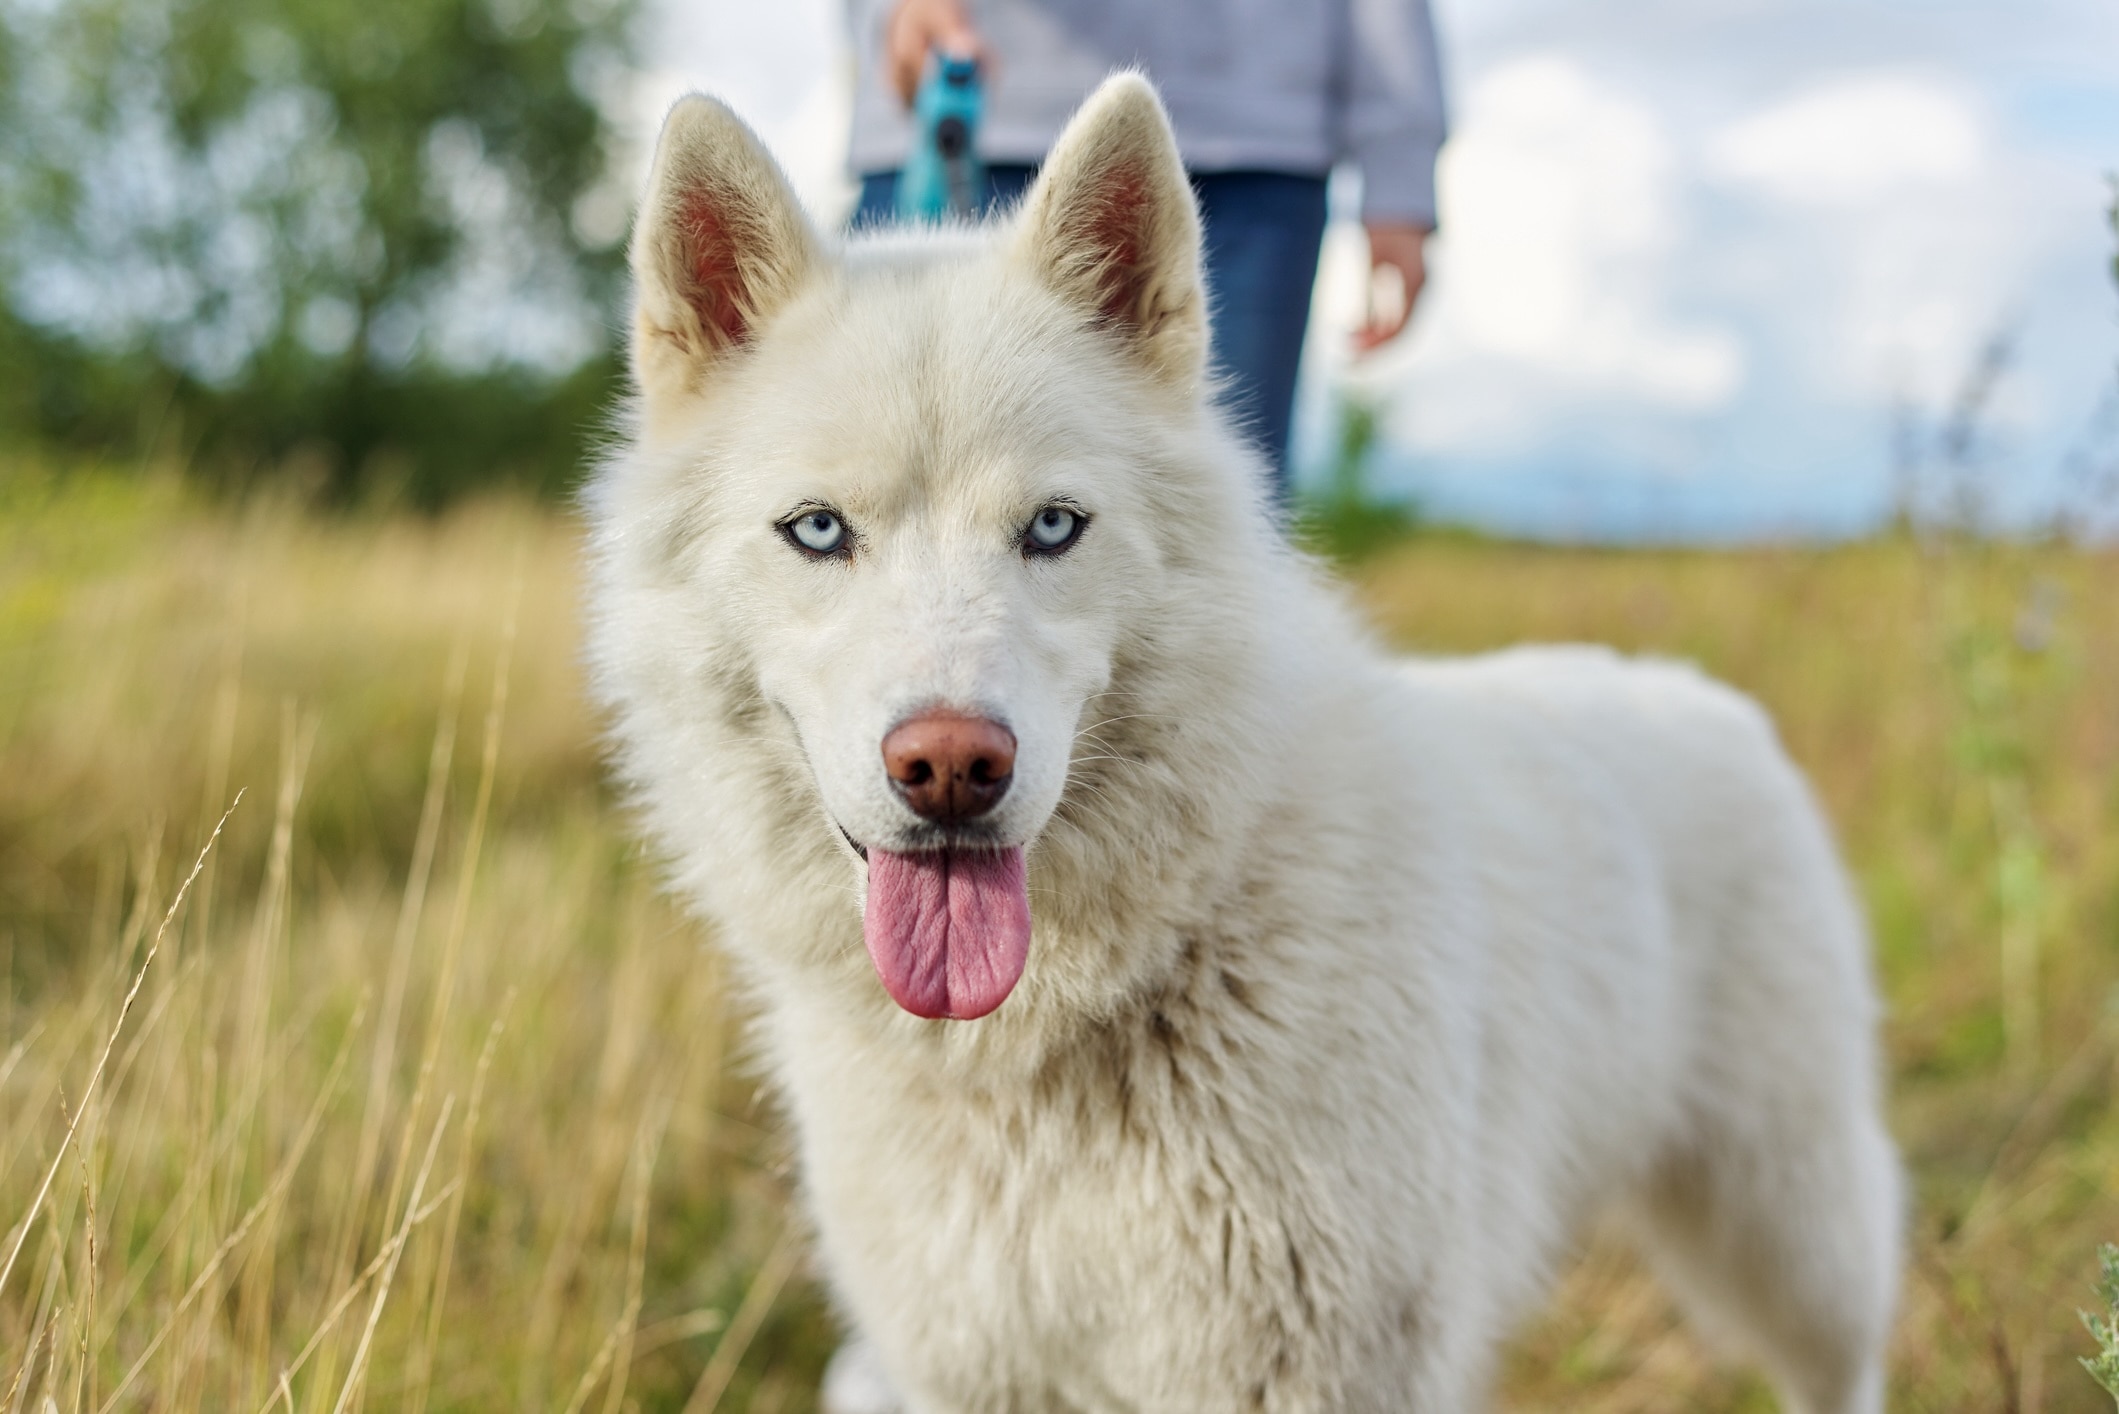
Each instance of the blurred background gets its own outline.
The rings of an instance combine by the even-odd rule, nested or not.
[[[1921,499],[1936,437],[1974,394],[1991,521],[2026,530],[2076,511],[2119,455],[2108,172],[2119,163],[2119,13],[2099,0],[1789,0],[1439,1],[1452,113],[1430,290],[1412,338],[1353,368],[1345,349],[1364,292],[1358,227],[1341,219],[1329,239],[1300,401],[1298,460],[1315,480],[1332,458],[1339,402],[1350,388],[1383,408],[1373,478],[1441,519],[1542,538],[1685,541],[1863,534]],[[836,224],[854,198],[843,168],[852,76],[846,17],[836,0],[747,5],[720,0],[318,0],[6,0],[0,7],[0,427],[66,445],[140,453],[176,445],[226,479],[279,471],[429,504],[484,478],[565,487],[611,382],[620,246],[656,123],[674,96],[696,87],[726,97],[761,130],[821,223]],[[1349,218],[1359,202],[1350,173],[1334,203]]]
[[[741,1004],[702,928],[679,913],[606,783],[578,668],[576,488],[618,392],[623,240],[656,122],[679,92],[716,91],[757,125],[821,224],[849,211],[847,19],[833,0],[0,0],[0,1410],[807,1410],[836,1333],[793,1209],[790,1134],[745,1058]],[[2112,1407],[2086,1372],[2099,1243],[2119,1238],[2119,544],[2119,11],[2104,0],[1437,0],[1453,119],[1430,282],[1411,335],[1367,361],[1346,353],[1364,294],[1357,189],[1338,179],[1296,417],[1302,529],[1393,646],[1454,653],[1533,639],[1586,639],[1691,659],[1763,700],[1833,816],[1873,922],[1900,1136],[1917,1198],[1892,1407],[2036,1414]],[[1761,1414],[1769,1395],[1696,1342],[1624,1251],[1598,1237],[1509,1359],[1503,1408]]]
[[[1306,360],[1298,440],[1313,480],[1332,457],[1336,402],[1348,383],[1388,405],[1375,477],[1445,519],[1539,538],[1686,541],[1862,534],[1899,510],[1921,446],[1959,407],[1969,381],[1991,377],[1981,422],[1997,523],[2030,528],[2063,512],[2119,453],[2108,175],[2119,162],[2119,12],[2095,0],[1934,0],[1618,0],[1435,0],[1452,110],[1430,287],[1410,340],[1353,370],[1345,349],[1364,294],[1357,191],[1340,190]],[[843,179],[845,23],[831,0],[765,7],[685,6],[653,14],[655,64],[632,121],[645,133],[668,100],[692,85],[726,95],[764,131],[815,210],[828,215],[851,201]]]

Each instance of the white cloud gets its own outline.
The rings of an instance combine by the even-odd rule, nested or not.
[[[2064,219],[2036,162],[2005,144],[1976,96],[1943,78],[1871,70],[1841,75],[1736,118],[1704,143],[1704,172],[1743,205],[1743,243],[1753,251],[1759,285],[1745,293],[1757,305],[1771,294],[1783,337],[1804,347],[1808,395],[1827,402],[1939,401],[1998,327],[2020,316],[2052,229]]]
[[[850,53],[842,4],[835,0],[778,0],[768,5],[745,0],[664,0],[649,11],[648,70],[632,88],[622,117],[633,151],[632,189],[644,180],[654,135],[667,108],[682,94],[699,90],[727,102],[755,128],[786,172],[799,195],[821,221],[836,222],[851,208],[851,185],[843,170],[851,111]]]
[[[1725,129],[1708,146],[1709,171],[1783,201],[1812,205],[1867,205],[1905,190],[1959,184],[1979,173],[1989,160],[1989,141],[1981,116],[1966,95],[1935,78],[1875,72],[1840,78],[1774,105]]]
[[[1669,275],[1688,228],[1677,148],[1655,110],[1601,82],[1569,58],[1543,54],[1514,60],[1481,74],[1466,93],[1440,175],[1444,228],[1435,245],[1429,301],[1411,349],[1358,376],[1408,384],[1415,409],[1412,434],[1427,449],[1484,446],[1537,428],[1553,408],[1596,398],[1691,412],[1719,407],[1736,394],[1744,379],[1744,350],[1731,331],[1673,313]],[[1359,236],[1335,234],[1319,299],[1320,323],[1335,334],[1355,322],[1364,290]],[[1313,346],[1336,351],[1344,336]]]
[[[2026,350],[1994,417],[2020,429],[2025,459],[2051,456],[2110,378],[2112,348],[2102,166],[2076,125],[2054,135],[2047,108],[2071,91],[2119,92],[2110,0],[1933,0],[1911,7],[1894,0],[1434,0],[1452,68],[1454,131],[1441,174],[1445,229],[1433,244],[1431,281],[1414,332],[1382,356],[1350,367],[1346,339],[1362,305],[1367,271],[1358,227],[1329,232],[1305,368],[1304,437],[1315,444],[1329,391],[1349,377],[1391,394],[1403,414],[1392,434],[1437,476],[1479,477],[1507,467],[1523,503],[1637,469],[1659,483],[1692,472],[1703,497],[1725,481],[1737,504],[1882,478],[1888,406],[1905,398],[1937,407],[1999,323],[2021,319]],[[850,73],[842,0],[653,0],[648,73],[616,103],[636,141],[636,173],[584,210],[584,224],[621,228],[663,110],[693,87],[723,95],[759,129],[821,220],[844,210],[843,157]]]

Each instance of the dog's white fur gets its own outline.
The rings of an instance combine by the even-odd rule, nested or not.
[[[1876,1414],[1898,1269],[1899,1173],[1880,1116],[1875,1006],[1856,909],[1813,800],[1753,703],[1683,667],[1564,647],[1455,662],[1387,659],[1272,524],[1259,465],[1209,404],[1197,220],[1163,112],[1143,79],[1119,75],[1084,106],[1018,216],[995,227],[829,239],[811,228],[763,147],[725,107],[692,97],[669,115],[636,236],[635,433],[594,487],[593,659],[626,782],[759,1002],[765,1059],[798,1124],[803,1184],[833,1291],[910,1411],[1467,1411],[1483,1404],[1498,1342],[1540,1294],[1587,1217],[1616,1209],[1699,1319],[1765,1365],[1794,1411]],[[988,835],[1029,849],[1034,934],[1025,978],[1000,1011],[978,1022],[920,1021],[891,1003],[862,947],[863,844],[907,849],[930,837],[885,781],[878,741],[907,714],[940,704],[1003,720],[1019,738],[1016,779]],[[850,561],[812,561],[775,528],[803,506],[830,506],[857,534]],[[1026,557],[1022,527],[1055,500],[1092,518],[1068,554]]]

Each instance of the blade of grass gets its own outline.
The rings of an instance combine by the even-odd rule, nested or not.
[[[413,948],[421,920],[438,839],[456,735],[458,713],[468,659],[467,646],[460,638],[451,655],[445,675],[443,702],[429,756],[427,781],[411,862],[395,928],[363,1115],[331,1286],[341,1285],[354,1260],[362,1202],[371,1187],[383,1128],[389,1082],[394,1065]]]
[[[605,1414],[617,1414],[630,1373],[632,1343],[642,1302],[648,1198],[654,1165],[672,1106],[667,1101],[654,1106],[655,1113],[644,1118],[635,1142],[633,1195],[627,1270],[627,1298],[623,1308],[570,1398],[564,1414],[580,1414],[608,1366],[616,1365],[605,1403]]]
[[[794,1225],[791,1221],[783,1230],[755,1277],[684,1406],[681,1414],[713,1414],[741,1360],[772,1307],[798,1256]]]
[[[291,1383],[370,1280],[397,1257],[409,1235],[450,1201],[460,1190],[460,1183],[453,1181],[412,1215],[409,1223],[403,1224],[362,1271],[356,1275],[334,1301],[296,1357],[277,1373],[274,1392],[260,1408],[260,1414],[267,1414],[274,1404],[285,1401],[290,1409],[295,1408]]]
[[[446,1303],[463,1194],[469,1183],[474,1141],[493,1055],[516,995],[512,986],[503,998],[499,1012],[490,1027],[476,1067],[465,1124],[460,1140],[457,1171],[437,1257],[438,1265],[429,1302],[428,1319],[420,1348],[410,1395],[409,1414],[423,1414],[428,1397],[433,1354],[439,1339],[443,1309]]]
[[[242,1242],[261,1215],[271,1207],[285,1191],[310,1146],[350,1055],[352,1035],[358,1030],[359,1017],[354,1018],[292,1148],[262,1194],[212,1254],[110,1397],[98,1408],[98,1414],[111,1413],[230,1254]]]
[[[214,828],[187,877],[173,899],[119,1009],[118,1016],[85,1091],[82,1109],[77,1109],[16,1237],[6,1262],[0,1265],[0,1292],[4,1290],[29,1231],[43,1205],[58,1170],[73,1139],[88,1100],[92,1098],[142,984],[162,942],[227,821],[241,800],[240,791]]]
[[[455,973],[467,924],[472,890],[483,845],[497,769],[499,743],[504,724],[522,581],[519,553],[495,661],[492,689],[484,725],[479,783],[466,835],[465,854],[459,867],[458,886],[434,991],[434,1001],[403,1138],[393,1168],[393,1179],[384,1212],[396,1211],[407,1172],[411,1126],[418,1121],[438,1058],[453,997]]]
[[[405,1215],[393,1244],[392,1255],[378,1279],[375,1296],[334,1410],[334,1414],[343,1414],[350,1405],[365,1376],[374,1336],[389,1294],[404,1242],[431,1171],[444,1132],[453,1112],[455,1099],[452,1095],[445,1098],[407,1201]]]

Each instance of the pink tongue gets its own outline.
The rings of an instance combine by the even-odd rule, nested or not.
[[[871,847],[864,931],[868,951],[887,992],[907,1011],[925,1018],[971,1020],[999,1008],[1020,978],[1026,961],[1030,929],[1024,852],[1020,847],[1001,851],[947,850],[900,855]]]

